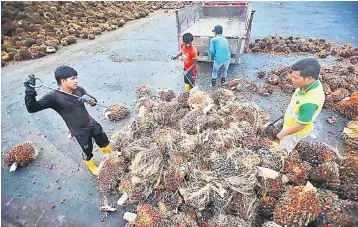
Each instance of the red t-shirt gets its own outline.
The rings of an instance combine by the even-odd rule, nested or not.
[[[184,66],[185,70],[189,69],[193,64],[193,60],[198,58],[198,55],[196,47],[192,44],[188,49],[185,45],[185,43],[182,43],[180,47],[184,62]],[[197,69],[197,67],[196,65],[193,69],[194,74],[195,73]]]

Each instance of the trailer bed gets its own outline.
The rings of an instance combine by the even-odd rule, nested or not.
[[[193,35],[195,36],[208,37],[213,37],[213,33],[212,30],[214,29],[215,25],[222,25],[223,27],[223,35],[226,37],[232,37],[243,38],[245,34],[245,24],[244,22],[239,20],[240,19],[223,18],[219,18],[210,17],[206,18],[201,18],[195,23],[180,34],[182,35],[189,32]]]

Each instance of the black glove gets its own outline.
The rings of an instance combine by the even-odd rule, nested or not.
[[[24,80],[24,86],[26,89],[26,91],[35,91],[35,88],[30,86],[30,85],[35,86],[36,84],[36,79],[34,75],[32,74],[30,75],[28,75]]]
[[[174,60],[178,58],[178,56],[173,56],[172,55],[171,60]]]

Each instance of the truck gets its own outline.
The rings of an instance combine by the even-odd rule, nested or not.
[[[228,40],[231,57],[230,58],[230,63],[239,64],[241,63],[241,55],[243,54],[245,46],[248,43],[250,35],[252,22],[255,11],[251,2],[206,2],[201,4],[195,4],[176,11],[176,21],[179,49],[184,34],[190,32],[194,37],[193,43],[196,47],[198,52],[198,61],[205,62],[212,62],[210,55],[210,40],[214,37],[214,33],[212,31],[215,25],[223,25],[223,34]]]

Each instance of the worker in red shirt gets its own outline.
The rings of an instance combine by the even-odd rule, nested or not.
[[[197,61],[198,55],[196,47],[192,44],[193,39],[193,35],[190,33],[185,33],[183,36],[183,41],[180,46],[180,53],[172,58],[172,60],[176,59],[180,56],[183,56],[184,64],[184,71],[183,73],[185,85],[185,90],[188,91],[195,86],[196,77],[197,73]]]

